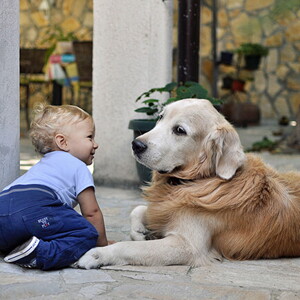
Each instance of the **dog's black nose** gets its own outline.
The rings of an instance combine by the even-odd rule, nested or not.
[[[136,140],[133,140],[132,144],[132,148],[135,154],[140,154],[144,152],[147,148],[147,145],[140,141],[141,140],[134,139]]]

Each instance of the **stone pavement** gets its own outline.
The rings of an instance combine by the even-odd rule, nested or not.
[[[193,268],[186,266],[151,267],[135,266],[121,266],[107,267],[95,270],[84,270],[67,268],[59,271],[46,271],[23,269],[15,265],[6,263],[0,258],[0,299],[61,299],[159,299],[163,300],[202,299],[275,299],[281,300],[300,299],[300,259],[261,260],[257,261],[233,262],[227,261],[203,267]],[[138,190],[126,190],[104,187],[97,187],[97,198],[105,216],[108,237],[117,241],[129,239],[129,213],[135,206],[143,203]]]
[[[195,268],[184,266],[151,267],[135,266],[121,266],[107,267],[95,270],[84,270],[67,268],[62,270],[45,272],[37,270],[23,269],[12,264],[4,263],[0,256],[0,299],[109,299],[157,299],[161,300],[204,299],[247,299],[262,300],[266,299],[287,300],[300,299],[300,258],[290,259],[267,260],[236,262],[226,261],[208,266]],[[97,186],[96,191],[97,197],[105,218],[108,238],[118,241],[129,240],[129,214],[134,207],[144,203],[139,190],[121,189]],[[300,155],[271,155],[267,153],[262,153],[263,158],[272,165],[282,170],[291,169],[300,169]],[[253,141],[260,140],[262,136],[270,134],[275,126],[262,126],[238,130],[244,146],[249,147]],[[28,161],[32,158],[26,146],[26,141],[22,141],[21,156]]]

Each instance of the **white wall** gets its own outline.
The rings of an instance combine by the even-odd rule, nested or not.
[[[135,167],[135,161],[131,154],[131,142],[134,134],[128,128],[129,120],[135,117],[142,118],[139,114],[135,113],[134,109],[138,107],[134,100],[143,92],[150,88],[163,86],[171,80],[172,56],[172,0],[94,0],[94,26],[93,97],[93,114],[96,125],[96,140],[100,146],[96,154],[94,178],[97,184],[124,185],[138,184],[138,179]]]
[[[0,191],[19,175],[19,132],[20,128],[19,113],[19,28],[19,0],[1,0],[0,3]]]

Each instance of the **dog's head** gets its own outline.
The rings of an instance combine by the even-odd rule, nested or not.
[[[191,179],[214,176],[217,175],[224,179],[229,179],[234,175],[236,171],[245,161],[245,156],[237,133],[234,129],[216,109],[212,105],[208,100],[198,99],[184,99],[166,106],[157,123],[154,129],[140,136],[132,142],[133,154],[138,161],[149,168],[157,171],[163,174],[166,173],[178,178]]]

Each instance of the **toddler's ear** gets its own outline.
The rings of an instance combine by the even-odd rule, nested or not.
[[[63,151],[68,151],[68,146],[66,137],[62,134],[57,134],[55,137],[55,143],[58,148]]]

